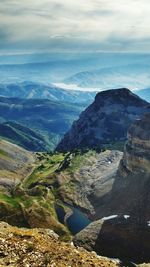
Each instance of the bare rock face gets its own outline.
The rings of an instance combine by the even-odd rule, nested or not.
[[[121,216],[125,214],[129,214],[135,217],[136,219],[141,220],[141,218],[145,219],[147,222],[150,218],[150,196],[149,192],[150,184],[150,128],[150,114],[144,116],[141,120],[137,120],[130,128],[128,132],[128,140],[125,146],[124,154],[119,166],[117,174],[113,184],[111,192],[110,192],[101,198],[93,198],[92,200],[95,207],[96,213],[94,219],[98,219],[112,214],[116,214]]]
[[[56,149],[58,151],[70,151],[79,148],[94,148],[101,147],[102,144],[110,143],[118,141],[122,141],[126,140],[127,131],[130,125],[137,119],[141,117],[141,115],[150,111],[150,104],[140,98],[127,89],[123,88],[121,89],[104,91],[97,94],[94,101],[85,111],[81,113],[79,120],[75,121],[72,126],[71,130],[67,133],[59,144]]]
[[[110,151],[111,150],[107,150],[100,153],[93,152],[89,152],[80,157],[80,162],[79,166],[74,170],[73,168],[73,173],[69,171],[69,168],[57,174],[57,181],[59,185],[59,193],[64,202],[69,203],[74,206],[76,206],[85,211],[89,216],[93,216],[95,213],[95,205],[93,199],[102,197],[111,191],[119,164],[123,154],[122,152],[114,150]],[[71,185],[70,187],[64,186],[67,182]]]
[[[75,237],[75,244],[82,245],[88,249],[94,250],[98,253],[111,257],[118,257],[125,261],[127,260],[140,263],[145,262],[150,262],[150,257],[149,253],[150,249],[150,114],[146,114],[141,120],[137,120],[130,128],[128,132],[128,141],[125,147],[124,156],[120,163],[118,171],[111,192],[101,199],[97,199],[97,216],[100,220],[94,222],[81,232]]]
[[[149,192],[150,184],[150,114],[146,114],[141,120],[137,120],[130,128],[128,132],[128,141],[125,147],[124,155],[122,160],[121,160],[118,172],[118,176],[115,181],[112,193],[120,192],[122,196],[121,198],[125,201],[125,197],[129,198],[126,205],[125,203],[126,211],[129,212],[139,220],[137,221],[148,221],[150,218],[150,190]]]
[[[127,176],[129,172],[130,173],[139,173],[139,171],[144,174],[150,174],[150,145],[150,115],[146,114],[142,120],[137,120],[130,128],[128,132],[128,142],[125,147],[124,156],[120,166],[120,172],[123,176]],[[139,168],[140,165],[140,170]]]

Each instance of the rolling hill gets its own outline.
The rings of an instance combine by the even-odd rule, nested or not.
[[[20,124],[14,122],[8,121],[9,122],[0,123],[0,137],[18,145],[19,145],[24,148],[31,151],[42,151],[49,150],[49,147],[50,145],[43,136],[36,132]]]

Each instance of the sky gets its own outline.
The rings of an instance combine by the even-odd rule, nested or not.
[[[150,0],[63,0],[0,0],[0,53],[43,52],[47,51],[54,52],[93,52],[97,51],[112,52],[150,52],[150,32],[149,28],[150,22]]]

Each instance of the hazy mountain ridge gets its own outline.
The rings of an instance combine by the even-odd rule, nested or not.
[[[64,80],[65,83],[70,84],[75,84],[81,87],[101,88],[103,90],[111,88],[117,88],[121,87],[132,88],[145,88],[149,86],[150,82],[149,73],[150,65],[148,64],[140,64],[136,64],[115,66],[108,68],[106,68],[96,69],[92,71],[88,71],[80,72],[74,75],[69,78]]]
[[[25,82],[19,83],[0,84],[0,95],[6,97],[13,97],[29,99],[48,99],[54,101],[69,103],[77,103],[82,104],[86,106],[92,102],[96,94],[96,92],[89,92],[70,90],[66,90],[53,85],[48,85],[48,84],[32,82],[28,81],[23,81]]]
[[[35,131],[34,131],[29,128],[15,122],[11,121],[6,121],[8,122],[0,123],[0,137],[4,139],[8,140],[13,143],[15,143],[28,150],[33,151],[42,151],[49,150],[49,145],[50,145],[46,139],[41,135]]]
[[[0,57],[0,82],[21,82],[27,80],[38,82],[61,82],[69,76],[76,75],[76,73],[87,71],[92,71],[96,69],[112,68],[118,66],[122,66],[135,64],[148,65],[150,56],[149,54],[123,53],[86,53],[80,53],[70,54],[66,53],[44,54],[8,55]],[[105,87],[100,87],[103,89]],[[109,87],[112,88],[112,86]]]
[[[12,121],[20,124],[36,132],[44,138],[41,139],[45,140],[45,150],[52,149],[56,146],[60,139],[63,135],[70,127],[73,121],[77,118],[84,107],[81,105],[70,104],[57,102],[49,100],[37,99],[28,99],[10,98],[0,97],[0,119],[2,123],[9,121]]]

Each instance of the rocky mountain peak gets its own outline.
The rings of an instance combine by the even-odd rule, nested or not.
[[[101,147],[103,144],[127,140],[126,139],[127,131],[132,122],[140,118],[144,114],[150,111],[150,104],[131,92],[130,89],[123,88],[114,90],[114,89],[101,92],[96,95],[95,100],[84,112],[82,112],[78,120],[73,123],[72,127],[68,133],[64,137],[55,150],[64,151],[73,150],[77,148],[92,148]]]
[[[125,100],[129,101],[133,100],[134,101],[136,100],[141,102],[141,99],[136,95],[129,90],[130,89],[124,88],[120,88],[118,89],[112,89],[100,92],[96,95],[95,100],[96,102],[102,99],[107,99],[111,98],[117,101],[124,100],[125,102]],[[145,102],[144,100],[143,102]]]

